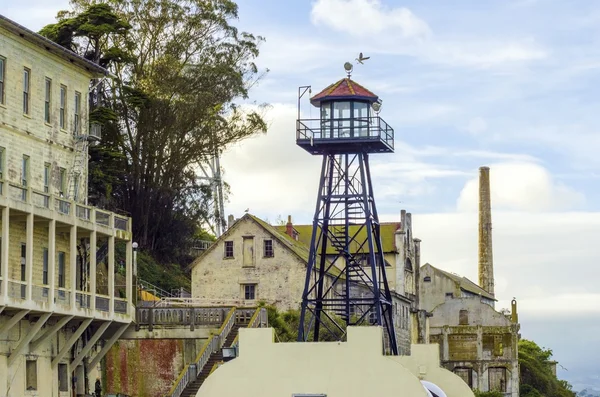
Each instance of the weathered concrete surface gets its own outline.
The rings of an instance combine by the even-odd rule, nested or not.
[[[166,394],[185,365],[191,362],[199,352],[205,340],[145,339],[147,340],[120,340],[114,345],[105,357],[103,369],[105,378],[105,393],[121,393],[132,396],[141,397],[151,397],[162,396]]]
[[[151,332],[147,327],[142,327],[136,331],[136,327],[133,323],[123,334],[120,338],[122,340],[155,339],[195,339],[207,340],[210,337],[211,333],[214,334],[218,332],[218,327],[204,327],[196,326],[192,332],[189,326],[171,326],[167,327],[161,326],[155,326]]]

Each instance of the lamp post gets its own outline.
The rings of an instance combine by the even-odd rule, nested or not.
[[[134,298],[134,306],[137,306],[138,295],[137,278],[137,251],[138,245],[137,241],[132,243],[133,253],[133,287],[135,291],[136,292],[132,295]]]

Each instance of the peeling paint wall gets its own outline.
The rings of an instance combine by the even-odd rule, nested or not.
[[[148,339],[146,340],[120,340],[113,346],[104,358],[103,367],[105,381],[103,389],[105,393],[120,393],[134,397],[155,397],[167,394],[182,370],[186,365],[193,361],[200,350],[204,341],[191,339],[186,340]]]

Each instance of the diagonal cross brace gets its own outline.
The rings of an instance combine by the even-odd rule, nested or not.
[[[89,352],[94,345],[100,338],[105,331],[112,322],[113,321],[106,321],[98,328],[92,337],[83,348],[81,351],[71,363],[70,366],[71,370],[73,370],[80,364],[83,359]]]
[[[21,310],[16,314],[11,317],[4,325],[0,326],[0,337],[4,334],[8,334],[12,327],[18,323],[28,312],[29,314],[29,310]]]
[[[99,362],[106,354],[114,344],[125,331],[129,326],[131,324],[123,324],[117,331],[104,345],[100,352],[96,354],[88,365],[88,368],[92,368],[99,363]]]
[[[41,336],[35,340],[31,342],[30,347],[30,351],[34,351],[36,349],[50,338],[59,330],[67,324],[74,316],[64,316],[51,327]]]
[[[93,320],[92,318],[88,318],[82,322],[76,331],[69,339],[63,347],[59,352],[57,356],[52,360],[51,367],[55,368],[58,363],[67,353],[77,341],[78,339],[92,322]]]
[[[35,337],[52,314],[53,313],[49,312],[40,317],[33,327],[28,330],[27,334],[23,336],[23,338],[19,344],[10,354],[8,358],[8,365],[9,367],[13,364],[15,360],[21,353],[29,344],[31,340]]]

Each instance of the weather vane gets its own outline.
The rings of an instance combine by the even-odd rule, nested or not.
[[[345,70],[348,76],[349,79],[353,70],[353,64],[349,62],[345,62],[344,67]],[[369,57],[364,57],[362,52],[360,52],[358,58],[354,58],[357,62],[357,64],[365,64],[362,62],[371,58]]]

